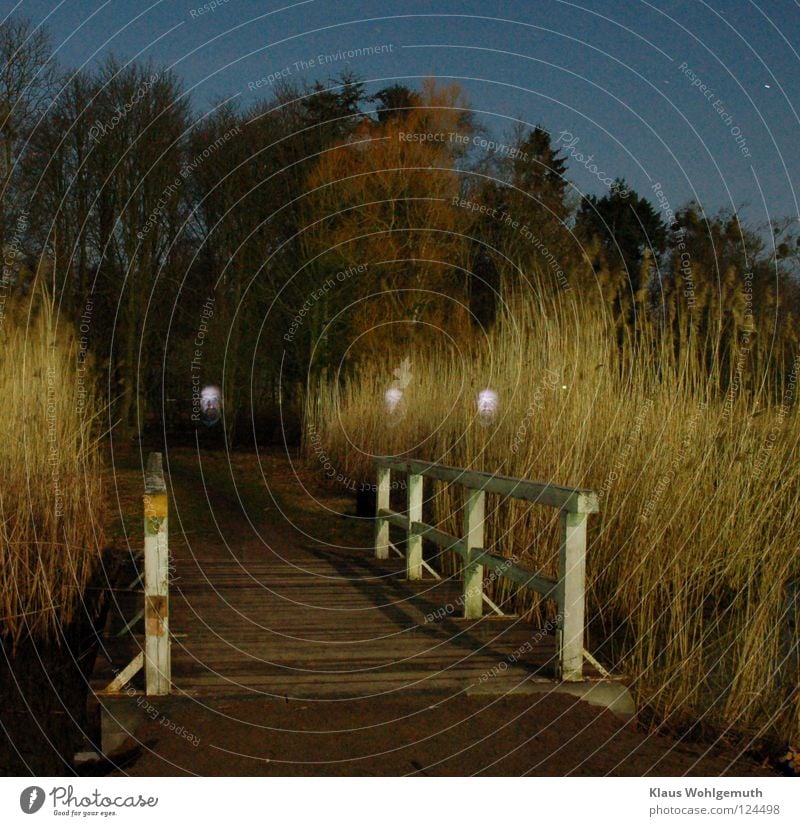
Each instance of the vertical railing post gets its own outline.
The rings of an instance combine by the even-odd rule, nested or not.
[[[559,667],[559,677],[565,681],[581,681],[583,677],[585,602],[586,529],[587,513],[561,510],[561,535],[559,559],[559,575],[557,593],[558,610],[559,614],[557,631]]]
[[[391,471],[389,467],[377,466],[376,498],[375,541],[375,555],[377,559],[388,559],[389,555],[390,527],[388,520],[379,515],[382,510],[390,510],[390,485]]]
[[[421,475],[409,473],[407,479],[407,512],[408,520],[406,550],[406,563],[407,579],[412,580],[418,580],[422,578],[422,536],[412,530],[412,522],[422,522],[423,500],[423,479]]]
[[[163,473],[161,453],[149,453],[145,482],[144,509],[145,601],[144,609],[145,631],[145,671],[146,691],[147,695],[165,695],[170,693],[171,681],[171,669],[168,589],[169,571],[168,524],[168,499]]]
[[[483,566],[473,561],[484,549],[485,492],[483,490],[467,489],[464,510],[463,530],[466,549],[466,556],[463,572],[463,582],[464,618],[469,619],[477,619],[481,617],[483,612]]]

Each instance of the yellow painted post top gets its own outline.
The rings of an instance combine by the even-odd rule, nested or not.
[[[168,500],[166,492],[161,493],[145,494],[143,498],[144,504],[144,514],[145,518],[156,518],[161,519],[167,517],[168,513]]]

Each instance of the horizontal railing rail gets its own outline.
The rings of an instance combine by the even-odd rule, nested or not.
[[[376,461],[379,466],[404,473],[421,475],[442,481],[455,482],[469,489],[482,490],[557,508],[573,512],[592,513],[599,511],[598,497],[594,490],[575,488],[464,469],[418,460],[400,460],[392,458],[381,458]]]
[[[483,591],[484,568],[556,602],[558,607],[556,637],[559,676],[566,681],[583,680],[585,600],[586,529],[588,514],[599,512],[598,495],[590,489],[575,488],[457,468],[418,460],[403,460],[386,457],[377,459],[375,550],[377,559],[388,559],[390,544],[390,525],[406,530],[406,574],[409,580],[421,579],[424,562],[422,555],[423,538],[455,553],[463,560],[464,618],[477,619],[483,615],[483,601],[490,602]],[[561,532],[558,579],[548,578],[512,560],[487,552],[484,541],[485,496],[487,492],[557,508],[561,515]],[[463,486],[466,490],[462,536],[454,536],[422,521],[423,498],[423,481],[425,477]],[[405,514],[390,508],[391,471],[407,475],[407,505]]]

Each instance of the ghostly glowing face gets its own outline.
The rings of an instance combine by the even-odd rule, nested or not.
[[[499,398],[497,393],[490,388],[486,388],[478,393],[477,402],[477,410],[479,421],[483,424],[488,424],[492,422],[496,416],[499,406]]]
[[[200,409],[203,422],[208,426],[212,426],[218,422],[221,416],[221,393],[219,387],[211,385],[205,387],[201,390],[200,399]]]
[[[403,399],[403,390],[396,387],[390,387],[385,393],[384,397],[386,408],[389,413],[395,413],[400,406]]]

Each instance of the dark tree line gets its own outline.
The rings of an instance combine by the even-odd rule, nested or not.
[[[576,199],[567,180],[567,160],[543,127],[517,129],[507,142],[514,152],[488,154],[464,149],[482,127],[468,111],[446,117],[441,101],[457,101],[459,91],[391,85],[370,96],[356,77],[346,72],[326,85],[273,87],[269,97],[245,109],[223,102],[199,114],[176,75],[153,63],[122,64],[110,57],[94,72],[66,72],[53,63],[47,36],[14,19],[0,26],[0,243],[4,252],[3,287],[9,294],[26,292],[37,275],[52,282],[63,316],[85,326],[86,352],[107,378],[112,424],[127,433],[147,425],[196,421],[196,387],[214,383],[223,387],[226,431],[234,439],[274,437],[279,406],[298,415],[309,370],[337,370],[350,359],[349,341],[370,323],[370,315],[346,309],[381,285],[396,298],[385,311],[446,325],[454,322],[435,299],[398,300],[427,282],[444,296],[462,296],[475,329],[490,324],[508,289],[561,290],[566,282],[607,302],[622,331],[635,323],[637,311],[652,314],[685,345],[727,324],[734,339],[749,324],[762,336],[778,331],[783,347],[795,348],[797,241],[787,227],[775,228],[777,253],[732,214],[708,215],[691,203],[670,218],[620,180],[604,195]],[[383,264],[343,288],[309,299],[346,269],[390,249],[405,262],[400,270]],[[465,136],[426,145],[399,145],[404,128]],[[458,209],[450,204],[460,199],[484,209]]]

